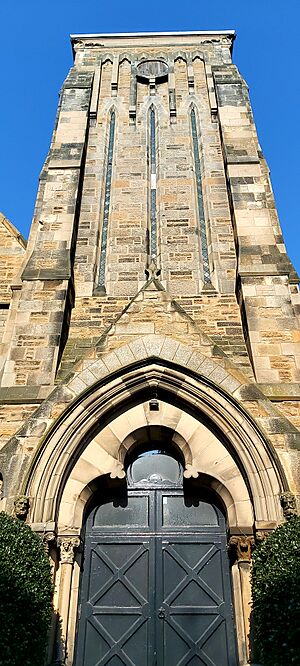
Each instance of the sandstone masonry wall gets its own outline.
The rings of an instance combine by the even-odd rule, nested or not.
[[[0,220],[1,289],[0,294],[0,334],[2,361],[0,368],[1,442],[5,442],[54,389],[81,366],[85,358],[99,357],[147,334],[165,335],[198,351],[205,349],[208,357],[220,358],[221,375],[227,363],[254,384],[285,415],[286,433],[281,433],[282,423],[270,416],[268,435],[283,459],[295,460],[299,425],[300,371],[299,294],[298,277],[286,254],[272,192],[268,169],[258,142],[246,84],[231,59],[231,38],[185,36],[180,43],[174,37],[152,37],[145,39],[128,38],[126,45],[120,37],[74,40],[75,61],[63,85],[50,149],[41,176],[34,217],[27,248],[10,226]],[[139,74],[138,65],[149,60],[163,62],[168,75],[147,80]],[[151,169],[150,110],[155,114],[155,174]],[[158,241],[152,266],[150,248],[154,237]],[[249,398],[249,409],[257,410],[256,402]],[[17,275],[21,256],[24,260],[21,275]],[[104,280],[100,280],[100,265],[104,266]],[[150,205],[155,192],[154,210]],[[155,209],[155,224],[151,216]]]

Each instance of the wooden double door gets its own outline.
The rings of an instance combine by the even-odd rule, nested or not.
[[[132,488],[107,498],[92,510],[87,520],[82,578],[76,654],[76,666],[237,666],[229,565],[226,550],[226,533],[224,516],[219,507],[193,490],[187,491],[177,487],[151,487]]]

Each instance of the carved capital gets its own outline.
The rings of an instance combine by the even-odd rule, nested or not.
[[[287,521],[293,517],[298,515],[297,511],[296,500],[295,496],[290,492],[285,492],[280,495],[280,501],[282,508],[284,517]]]
[[[257,544],[259,544],[263,542],[272,532],[272,530],[257,530],[255,536],[256,545]]]
[[[50,548],[56,544],[56,536],[55,532],[51,531],[44,533],[42,539],[43,539],[43,543],[46,553],[49,554]]]
[[[62,564],[66,563],[73,564],[74,559],[75,555],[75,551],[79,548],[80,544],[80,538],[76,536],[71,537],[65,536],[67,537],[58,537],[58,544],[60,551],[60,559]]]
[[[17,497],[14,501],[14,515],[20,520],[24,522],[25,522],[29,511],[30,506],[29,499],[27,496],[22,495]]]
[[[255,545],[254,536],[237,535],[230,538],[228,544],[228,553],[231,563],[232,564],[243,561],[246,562],[250,562],[252,553],[254,549]]]

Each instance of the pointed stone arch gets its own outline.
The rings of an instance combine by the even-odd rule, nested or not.
[[[139,110],[137,114],[137,118],[145,122],[151,108],[152,106],[156,113],[157,113],[158,119],[162,119],[168,117],[168,113],[161,100],[159,96],[156,96],[155,101],[152,97],[147,98],[141,105]]]
[[[194,50],[191,56],[191,60],[193,61],[198,58],[202,61],[205,62],[206,59],[204,53],[198,50],[195,51]]]
[[[109,63],[113,64],[113,55],[111,53],[107,53],[102,56],[102,65],[106,63],[107,62],[111,62]]]
[[[224,440],[228,450],[238,465],[252,501],[257,522],[278,522],[280,518],[279,493],[288,488],[284,472],[275,452],[259,425],[243,406],[243,397],[253,396],[253,389],[237,371],[221,366],[217,360],[194,352],[182,344],[164,336],[149,335],[128,344],[98,360],[90,359],[84,361],[82,369],[66,383],[64,391],[70,404],[63,409],[60,402],[61,412],[56,420],[48,420],[48,426],[27,476],[24,488],[32,500],[32,522],[44,522],[56,520],[60,500],[67,480],[74,466],[87,446],[116,417],[127,413],[129,409],[148,400],[154,387],[160,400],[179,408],[190,417],[196,418]],[[29,445],[30,438],[46,429],[45,416],[47,400],[42,412],[36,415],[34,426],[23,433]],[[115,472],[120,461],[116,454],[106,471]],[[256,390],[256,404],[266,403],[266,398]],[[48,400],[53,414],[55,399],[54,394]],[[124,432],[118,448],[130,432]],[[201,472],[197,467],[193,459],[192,467]]]
[[[131,54],[127,52],[123,53],[122,53],[119,58],[119,62],[120,66],[124,61],[126,61],[130,64],[132,64],[133,60],[133,58]]]
[[[87,358],[78,365],[76,373],[72,373],[64,384],[54,390],[5,447],[4,452],[10,459],[9,475],[11,480],[7,493],[8,501],[13,502],[13,483],[15,474],[23,477],[22,493],[26,491],[31,498],[31,518],[33,522],[52,520],[57,514],[57,508],[64,486],[74,464],[93,437],[105,427],[113,417],[148,399],[154,386],[158,392],[159,399],[180,407],[182,411],[203,420],[216,432],[223,437],[233,456],[239,463],[253,500],[258,521],[280,521],[281,517],[278,495],[283,491],[289,490],[288,480],[274,448],[269,442],[268,433],[280,432],[283,437],[295,436],[292,425],[280,414],[263,394],[225,357],[214,357],[210,348],[206,346],[205,353],[195,351],[168,336],[148,335],[126,344],[112,352],[103,354],[100,358]]]
[[[175,55],[174,56],[174,63],[178,60],[183,60],[187,65],[188,59],[188,57],[186,52],[182,51],[177,51]]]
[[[85,503],[95,487],[95,483],[106,473],[113,478],[126,476],[123,465],[127,453],[141,441],[152,441],[155,429],[161,440],[180,450],[185,467],[184,477],[188,478],[200,476],[202,482],[216,492],[222,499],[228,519],[228,524],[231,529],[252,530],[254,519],[251,495],[244,480],[238,465],[220,437],[211,431],[208,426],[184,409],[184,405],[175,407],[165,400],[160,400],[160,412],[151,413],[147,401],[139,403],[112,419],[90,442],[77,460],[65,484],[57,514],[58,530],[80,530],[82,523]]]

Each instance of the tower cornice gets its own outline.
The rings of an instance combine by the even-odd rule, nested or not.
[[[177,31],[155,32],[139,32],[117,33],[98,33],[76,34],[71,34],[70,39],[72,46],[73,54],[74,52],[74,46],[79,42],[88,42],[92,40],[93,42],[102,40],[104,43],[98,45],[104,46],[108,41],[110,44],[114,41],[123,43],[127,40],[131,41],[131,40],[135,41],[140,39],[145,40],[157,40],[161,44],[165,42],[169,43],[172,38],[178,39],[180,37],[184,39],[195,38],[199,38],[200,40],[207,39],[215,40],[219,38],[226,38],[230,40],[231,44],[231,50],[236,36],[235,30],[215,30],[199,31]]]

